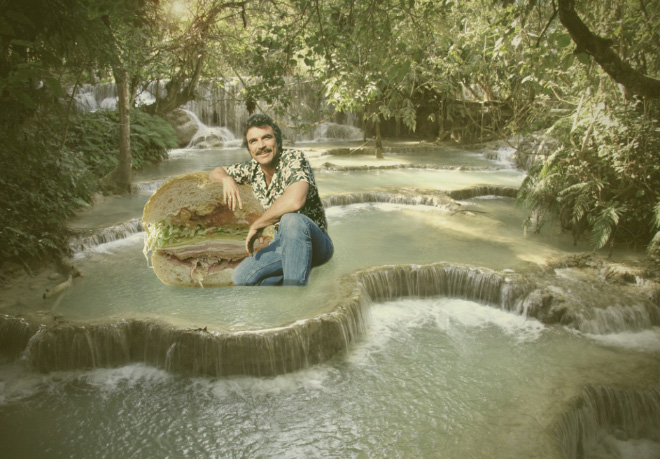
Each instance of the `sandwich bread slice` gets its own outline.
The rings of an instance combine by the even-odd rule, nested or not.
[[[239,185],[243,208],[233,211],[224,203],[223,184],[208,180],[208,173],[196,172],[175,177],[164,183],[150,198],[143,209],[142,224],[145,231],[144,252],[158,278],[170,286],[211,287],[232,285],[231,272],[248,254],[245,247],[245,241],[250,225],[263,213],[263,209],[248,185]],[[259,250],[267,245],[273,231],[265,231],[264,244],[256,243],[255,250]]]

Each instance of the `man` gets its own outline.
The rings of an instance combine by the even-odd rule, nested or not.
[[[307,285],[311,267],[320,265],[331,259],[334,250],[332,242],[327,232],[327,222],[311,167],[301,151],[282,149],[282,135],[279,127],[269,116],[259,114],[250,116],[247,122],[244,139],[252,159],[246,162],[224,167],[217,167],[209,175],[209,179],[223,183],[225,203],[234,210],[243,207],[237,184],[249,183],[265,210],[262,216],[251,225],[246,240],[246,250],[251,255],[235,268],[232,278],[236,285]],[[274,240],[267,247],[254,254],[254,244],[257,238],[261,241],[264,228],[274,224],[276,229]]]

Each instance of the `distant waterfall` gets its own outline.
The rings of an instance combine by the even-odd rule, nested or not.
[[[118,93],[115,83],[100,83],[94,85],[88,84],[81,86],[78,90],[75,96],[76,109],[80,112],[93,112],[102,109],[107,109],[116,110],[117,102]]]
[[[613,440],[609,443],[645,440],[660,442],[660,385],[643,390],[623,389],[593,386],[588,386],[584,390],[581,398],[576,401],[575,407],[563,415],[558,431],[563,458],[572,459],[587,457],[620,457],[616,455],[610,455],[608,450],[612,449],[613,445],[607,446],[608,438]]]
[[[450,191],[446,193],[441,192],[422,194],[415,192],[403,192],[399,193],[383,192],[366,192],[350,193],[326,196],[322,200],[324,207],[342,206],[365,203],[384,203],[408,205],[418,205],[435,207],[450,212],[456,212],[462,210],[462,206],[455,200],[462,200],[485,196],[515,197],[517,193],[517,189],[509,187],[485,186]]]
[[[349,139],[359,139],[363,137],[362,130],[356,127],[356,118],[353,114],[337,113],[327,104],[323,93],[315,82],[301,82],[291,79],[288,84],[289,107],[285,113],[270,113],[281,127],[285,139],[294,142],[299,141]],[[202,82],[196,89],[197,98],[181,107],[195,114],[201,125],[211,128],[223,127],[234,136],[240,138],[247,119],[250,115],[245,105],[243,92],[244,88],[242,81],[236,77]],[[81,112],[95,111],[101,109],[116,109],[117,99],[117,88],[112,82],[94,85],[83,85],[78,91],[75,98],[77,110]],[[166,95],[165,82],[150,83],[137,94],[137,106],[153,103],[156,94]],[[263,101],[259,101],[259,107],[267,113],[272,108]]]
[[[192,120],[197,126],[197,131],[193,136],[187,148],[196,148],[200,149],[225,147],[230,146],[239,146],[241,142],[240,137],[238,140],[231,130],[224,126],[218,127],[214,127],[208,126],[201,122],[196,114],[188,110],[186,111]]]
[[[364,203],[387,203],[409,205],[423,205],[435,207],[450,211],[457,210],[460,206],[445,195],[424,195],[381,192],[363,192],[361,193],[352,193],[328,196],[322,199],[324,207],[350,205]]]

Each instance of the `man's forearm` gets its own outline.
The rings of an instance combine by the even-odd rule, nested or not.
[[[229,176],[226,171],[226,170],[223,166],[219,166],[212,170],[209,174],[209,179],[213,181],[221,182],[224,178],[229,177]]]
[[[304,205],[306,201],[306,197],[309,187],[307,182],[301,181],[290,185],[280,197],[274,201],[272,205],[251,225],[246,238],[246,249],[250,256],[254,255],[253,247],[256,239],[262,240],[262,232],[264,228],[278,222],[283,215],[300,210]]]
[[[309,188],[309,184],[303,181],[299,181],[289,186],[283,194],[277,199],[273,203],[251,226],[256,229],[261,229],[271,225],[277,223],[284,214],[298,211],[304,206]]]

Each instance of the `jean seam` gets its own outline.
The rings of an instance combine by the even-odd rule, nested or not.
[[[251,281],[253,277],[255,274],[261,271],[270,266],[274,265],[278,263],[281,263],[281,261],[274,261],[267,264],[259,266],[259,268],[252,270],[246,278],[246,281],[250,281],[245,283],[252,283]]]

